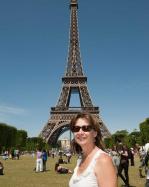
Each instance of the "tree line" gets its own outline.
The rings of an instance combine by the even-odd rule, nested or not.
[[[117,131],[113,134],[112,135],[111,137],[107,138],[104,139],[105,147],[108,148],[113,147],[113,145],[115,145],[119,143],[122,143],[128,146],[129,147],[133,147],[133,148],[137,146],[137,145],[141,145],[142,146],[146,144],[147,143],[149,143],[149,118],[146,118],[144,121],[139,124],[139,130],[136,130],[136,128],[133,132],[129,133],[127,130],[123,130]]]
[[[4,150],[9,150],[13,148],[16,148],[23,151],[25,150],[30,151],[36,150],[37,148],[38,147],[46,149],[50,149],[49,145],[44,142],[42,138],[38,137],[28,137],[27,132],[28,131],[23,130],[19,130],[16,128],[12,126],[8,125],[4,123],[0,123],[0,153]],[[105,146],[106,148],[110,148],[120,142],[125,144],[129,147],[134,147],[137,145],[144,145],[144,144],[149,142],[149,118],[146,118],[143,122],[139,124],[139,129],[141,130],[136,130],[136,129],[132,132],[130,133],[126,130],[122,130],[118,131],[111,135],[111,137],[107,138],[104,139]],[[57,146],[56,144],[55,146],[60,147],[60,143],[59,141]]]
[[[27,131],[23,130],[19,130],[15,127],[8,125],[4,123],[0,123],[0,154],[2,151],[9,150],[16,149],[16,148],[20,150],[21,151],[25,151],[25,150],[29,151],[33,151],[37,149],[37,147],[47,148],[48,145],[44,142],[43,142],[42,138],[38,137],[28,137]]]

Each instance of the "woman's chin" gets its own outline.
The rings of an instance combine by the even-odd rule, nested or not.
[[[84,146],[87,145],[87,141],[85,140],[83,140],[79,141],[81,140],[77,141],[77,142],[80,146]]]

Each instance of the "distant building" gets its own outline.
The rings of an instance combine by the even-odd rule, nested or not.
[[[61,142],[61,147],[63,150],[67,150],[70,149],[70,140],[69,140],[66,138],[60,140]]]

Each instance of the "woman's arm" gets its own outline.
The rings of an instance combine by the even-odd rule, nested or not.
[[[98,184],[101,187],[117,187],[117,179],[116,170],[113,164],[112,160],[110,156],[104,153],[102,153],[98,159],[97,158],[95,169],[95,174],[97,178]]]

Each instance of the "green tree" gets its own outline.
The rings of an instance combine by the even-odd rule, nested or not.
[[[7,138],[6,147],[8,148],[15,147],[16,143],[17,132],[17,128],[13,127],[14,126],[9,126],[8,129],[7,134]]]
[[[16,148],[17,146],[20,150],[24,150],[26,146],[27,136],[27,132],[24,130],[17,130],[17,135],[16,144]]]
[[[31,138],[27,138],[26,147],[27,150],[29,151],[33,151],[34,150],[35,152],[37,148],[43,149],[47,149],[48,145],[45,143],[41,137],[29,137]]]
[[[111,137],[107,138],[104,139],[104,142],[105,148],[109,148],[113,147],[114,143],[115,144],[114,140],[113,135]]]
[[[3,148],[3,150],[17,147],[20,148],[27,146],[24,144],[26,144],[27,132],[23,130],[16,130],[18,129],[14,127],[6,124],[4,123],[0,123],[0,152],[1,152]]]
[[[11,126],[8,125],[4,123],[0,123],[0,143],[2,148],[2,145],[5,149],[15,146],[16,140],[17,129],[15,127]]]
[[[129,134],[129,141],[130,147],[135,147],[137,143],[138,144],[141,145],[141,135],[140,131],[135,130]]]
[[[1,150],[3,146],[4,147],[6,145],[7,139],[6,139],[8,127],[5,123],[0,123],[0,144]]]
[[[115,131],[117,132],[112,135],[114,143],[116,144],[121,142],[125,144],[127,144],[128,139],[127,141],[128,135],[129,134],[127,130],[121,130],[119,131]]]
[[[149,118],[146,118],[144,122],[143,120],[143,122],[139,124],[141,136],[142,143],[144,146],[144,144],[149,142]]]

